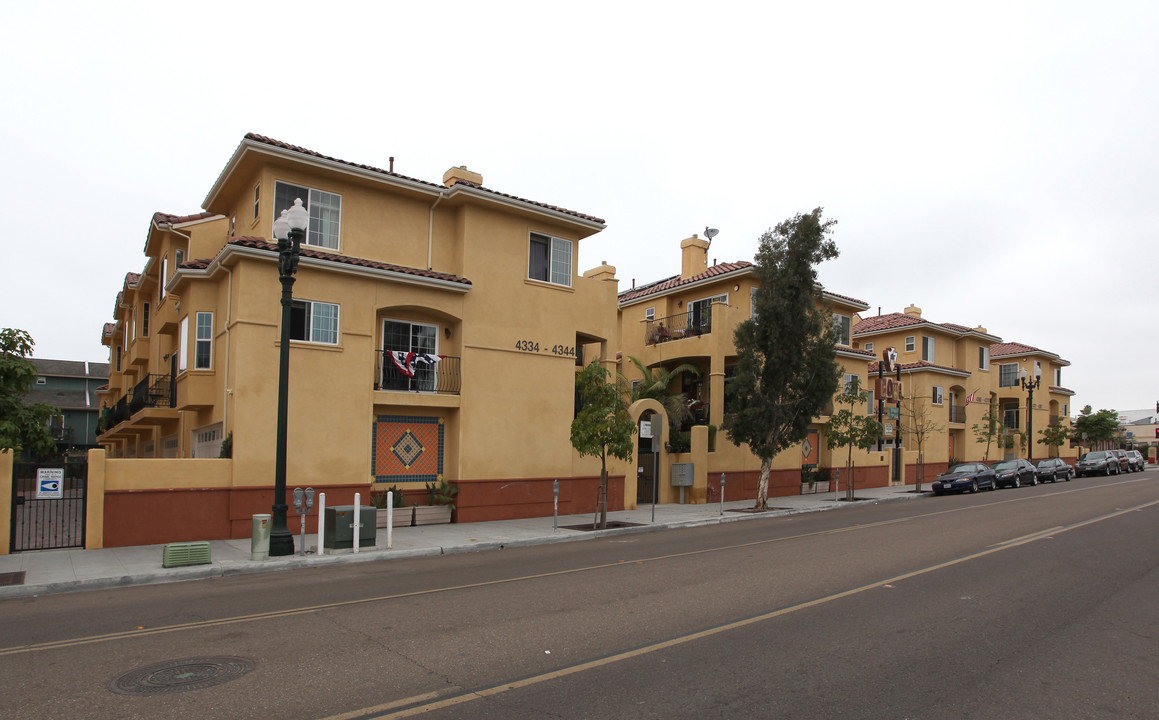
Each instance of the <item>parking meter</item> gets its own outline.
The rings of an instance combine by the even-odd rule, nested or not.
[[[300,550],[299,554],[304,556],[305,552],[305,521],[306,515],[313,509],[315,492],[312,487],[308,487],[304,490],[296,487],[293,491],[293,502],[295,510],[300,514],[300,533],[301,539],[299,544]]]

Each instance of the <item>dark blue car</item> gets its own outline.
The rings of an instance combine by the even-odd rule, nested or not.
[[[981,489],[995,490],[995,473],[993,469],[981,462],[968,462],[954,465],[947,472],[940,475],[933,481],[932,488],[935,495],[940,495],[950,492],[977,492]]]

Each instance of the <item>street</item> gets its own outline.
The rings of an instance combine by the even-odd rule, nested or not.
[[[0,658],[6,718],[395,718],[1110,718],[1159,718],[1159,469],[1139,474],[893,503],[663,532],[626,534],[581,542],[1,601]],[[142,689],[124,674],[168,662]],[[175,693],[188,673],[204,673],[206,686]]]

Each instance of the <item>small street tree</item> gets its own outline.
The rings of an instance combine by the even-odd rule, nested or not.
[[[915,493],[921,493],[924,476],[924,443],[930,436],[943,430],[944,426],[936,422],[933,410],[930,406],[930,399],[924,395],[920,397],[910,396],[902,399],[899,417],[902,432],[911,439],[918,452],[917,463],[917,474],[915,488]]]
[[[972,430],[977,442],[987,444],[983,461],[988,461],[991,445],[1005,437],[1005,429],[996,404],[991,402],[987,411],[981,418],[981,422],[973,425]]]
[[[0,449],[11,449],[30,457],[38,457],[53,453],[57,449],[49,427],[50,419],[61,414],[55,407],[41,402],[25,406],[24,399],[37,376],[36,368],[27,358],[31,356],[34,342],[30,335],[24,330],[6,328],[0,330]]]
[[[1103,409],[1095,413],[1089,405],[1085,405],[1074,422],[1072,432],[1074,436],[1083,439],[1083,444],[1088,447],[1093,447],[1095,443],[1113,441],[1117,436],[1120,428],[1117,411],[1110,409]]]
[[[856,375],[834,400],[835,406],[842,406],[831,415],[825,428],[826,444],[829,449],[847,447],[846,469],[847,479],[846,485],[848,501],[854,500],[854,463],[851,452],[854,448],[865,450],[872,446],[882,434],[882,425],[876,419],[859,410],[868,400],[868,393],[860,389],[860,379]]]
[[[601,460],[601,472],[597,508],[599,519],[596,524],[599,529],[605,528],[607,523],[607,502],[608,484],[607,461],[608,456],[627,461],[632,459],[632,437],[636,428],[628,413],[623,388],[617,383],[608,382],[609,372],[595,360],[576,376],[576,388],[581,407],[571,425],[571,443],[581,456],[598,456]]]
[[[810,423],[832,399],[837,388],[839,372],[835,355],[836,336],[832,314],[819,306],[816,264],[838,256],[837,246],[829,236],[836,221],[822,219],[822,207],[809,213],[795,215],[761,236],[755,262],[755,274],[759,284],[753,296],[753,318],[737,325],[734,335],[738,361],[729,387],[730,419],[724,428],[730,441],[737,445],[745,442],[762,461],[754,510],[767,510],[768,486],[772,460],[777,454],[806,437]]]
[[[1049,457],[1058,457],[1058,448],[1071,439],[1071,432],[1069,427],[1059,424],[1044,428],[1039,432],[1040,436],[1037,442],[1047,447]]]

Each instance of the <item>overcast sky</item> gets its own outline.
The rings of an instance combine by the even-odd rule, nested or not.
[[[32,332],[38,357],[108,361],[100,336],[126,272],[140,272],[151,213],[194,214],[245,132],[254,132],[353,162],[386,167],[394,155],[396,172],[437,183],[452,164],[482,173],[486,187],[605,218],[608,229],[580,244],[579,272],[605,260],[617,267],[621,290],[680,272],[679,241],[711,225],[721,230],[710,249],[710,261],[752,260],[760,234],[785,218],[823,205],[842,255],[819,269],[824,286],[889,313],[916,303],[932,321],[984,327],[1001,338],[1053,351],[1069,361],[1062,384],[1076,391],[1071,407],[1146,409],[1159,399],[1159,303],[1156,299],[1159,149],[1159,2],[915,2],[615,3],[393,2],[8,3],[3,11],[0,201],[6,234],[0,324]]]

